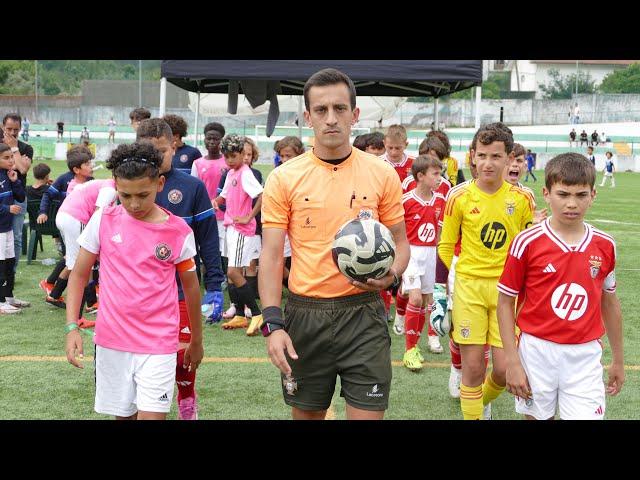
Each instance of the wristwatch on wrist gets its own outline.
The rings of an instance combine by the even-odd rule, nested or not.
[[[264,308],[262,312],[264,322],[261,328],[261,332],[265,338],[275,331],[280,329],[284,329],[284,322],[282,316],[282,311],[280,307],[273,306],[269,306]]]

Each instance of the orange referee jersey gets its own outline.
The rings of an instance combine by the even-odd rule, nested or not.
[[[263,229],[276,228],[287,230],[292,248],[292,262],[289,279],[289,289],[296,294],[311,297],[330,298],[356,294],[364,292],[352,286],[344,275],[339,272],[332,259],[331,250],[335,234],[344,223],[359,216],[360,212],[368,212],[375,219],[390,227],[404,221],[404,212],[401,201],[403,193],[395,170],[377,157],[354,148],[350,156],[340,164],[335,166],[320,160],[310,151],[285,163],[273,171],[267,179],[263,193],[262,214]]]

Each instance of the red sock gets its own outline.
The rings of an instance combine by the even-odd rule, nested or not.
[[[380,293],[384,303],[386,312],[388,313],[390,309],[392,293],[387,290],[381,290]]]
[[[405,337],[406,351],[416,346],[419,340],[420,334],[419,326],[420,320],[420,307],[408,304],[406,311],[405,322]]]
[[[459,370],[461,369],[461,356],[459,346],[454,340],[450,338],[449,342],[449,346],[451,355],[451,362],[453,367]]]
[[[484,352],[485,358],[485,370],[488,366],[490,354],[490,347],[487,343],[485,346]]]
[[[406,315],[406,311],[408,300],[408,296],[406,297],[401,296],[399,292],[396,297],[396,314],[402,316]]]
[[[421,335],[422,333],[426,322],[426,318],[427,312],[431,312],[431,306],[430,304],[426,310],[424,307],[421,308],[420,313],[420,318],[419,329]],[[428,329],[430,332],[431,330],[430,325]]]
[[[195,396],[195,382],[196,372],[194,371],[189,372],[187,369],[183,368],[184,356],[185,350],[180,350],[177,354],[176,377],[176,381],[178,388],[178,399],[180,400],[186,398]]]

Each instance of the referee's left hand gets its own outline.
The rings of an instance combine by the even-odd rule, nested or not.
[[[384,290],[390,287],[394,280],[393,273],[388,273],[387,275],[379,279],[373,279],[371,278],[367,279],[367,283],[363,283],[355,280],[351,280],[350,283],[357,288],[367,291],[377,291]]]

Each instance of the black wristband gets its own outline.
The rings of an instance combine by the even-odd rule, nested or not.
[[[274,306],[264,307],[262,311],[263,322],[273,324],[280,325],[284,327],[284,323],[282,311],[281,307]]]

